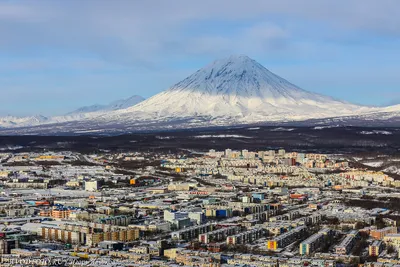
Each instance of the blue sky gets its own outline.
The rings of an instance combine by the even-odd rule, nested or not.
[[[384,105],[400,103],[400,15],[400,1],[392,0],[282,0],[278,1],[260,0],[206,0],[198,1],[176,0],[172,1],[152,0],[86,1],[74,0],[0,1],[0,116],[9,114],[21,116],[30,114],[59,115],[85,105],[106,103],[136,94],[147,98],[169,87],[215,59],[235,54],[245,54],[258,61],[270,70],[304,89],[352,102],[367,105]]]

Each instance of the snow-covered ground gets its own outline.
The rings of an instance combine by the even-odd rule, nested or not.
[[[288,132],[295,130],[294,128],[289,128],[277,127],[279,128],[275,128],[270,131],[279,131],[277,132],[282,131],[290,131]]]
[[[400,176],[400,167],[395,166],[391,166],[386,168],[382,171],[391,173],[395,174],[399,174]]]
[[[382,166],[384,162],[382,161],[378,161],[374,162],[364,162],[361,164],[371,167],[380,167]]]
[[[330,128],[335,128],[340,126],[338,125],[327,125],[325,126],[317,126],[312,129],[316,130],[320,130]]]
[[[375,130],[371,130],[373,131],[362,131],[359,133],[366,135],[392,135],[393,133],[389,131]]]
[[[197,135],[192,137],[197,138],[253,138],[251,137],[240,135],[232,135],[226,134],[228,135]]]

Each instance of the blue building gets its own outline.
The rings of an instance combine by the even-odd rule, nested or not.
[[[252,196],[253,200],[257,200],[261,201],[265,199],[265,193],[253,193]]]

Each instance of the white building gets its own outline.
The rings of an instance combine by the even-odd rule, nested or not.
[[[98,181],[94,180],[90,180],[92,181],[86,181],[85,184],[85,191],[89,191],[93,192],[98,190]]]

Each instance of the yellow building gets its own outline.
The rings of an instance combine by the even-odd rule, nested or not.
[[[275,250],[279,247],[277,247],[277,242],[274,240],[268,240],[267,243],[267,249],[270,250]]]
[[[392,245],[399,249],[400,247],[400,234],[392,233],[390,234],[388,234],[383,237],[383,241],[388,245]]]
[[[394,180],[396,181],[392,181],[392,185],[398,188],[399,186],[400,188],[400,180]]]
[[[97,232],[95,232],[95,228],[91,227],[84,226],[78,225],[63,225],[62,228],[49,226],[41,226],[41,234],[42,238],[48,240],[59,241],[72,244],[85,244],[89,246],[93,246],[97,245],[100,241],[117,241],[126,242],[133,241],[139,239],[140,235],[140,230],[136,228],[119,227],[115,228],[110,225],[97,224]],[[101,229],[100,226],[107,226],[107,228]]]
[[[71,187],[79,187],[80,185],[79,181],[73,180],[69,181],[66,183],[66,186]]]
[[[34,159],[36,160],[39,161],[43,161],[56,160],[54,161],[64,160],[65,157],[64,156],[56,155],[41,155]]]
[[[150,192],[153,194],[163,194],[167,192],[169,190],[166,188],[150,188],[146,190]]]
[[[378,256],[380,254],[382,247],[382,241],[375,240],[372,244],[369,245],[369,250],[368,248],[369,254],[369,256]]]
[[[3,178],[10,177],[8,176],[12,173],[9,171],[0,171],[0,177],[5,177]]]
[[[176,259],[177,255],[178,252],[183,250],[183,248],[171,248],[173,249],[168,249],[164,250],[164,256],[169,259],[174,260]]]
[[[171,191],[189,191],[191,189],[191,185],[187,183],[173,183],[168,185],[168,190]]]
[[[214,209],[207,209],[206,212],[206,217],[216,217],[216,210]]]

